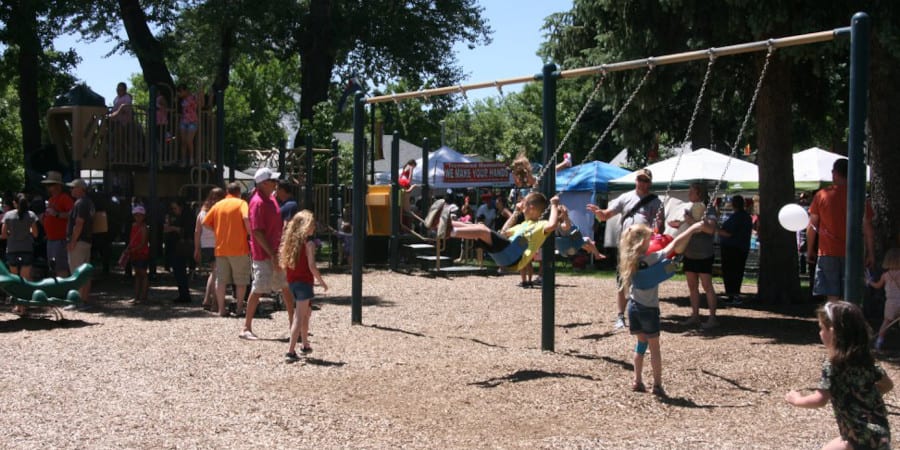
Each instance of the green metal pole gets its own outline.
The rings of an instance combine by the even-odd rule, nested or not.
[[[391,210],[390,214],[391,220],[390,263],[390,270],[396,272],[398,269],[398,259],[400,231],[400,222],[401,218],[400,203],[401,192],[399,184],[399,161],[400,139],[400,131],[394,130],[391,148],[391,160],[390,164],[391,178]]]
[[[353,175],[352,209],[353,235],[353,249],[351,285],[351,324],[362,324],[362,275],[364,256],[364,248],[366,229],[366,218],[365,199],[367,187],[365,179],[365,115],[363,95],[360,91],[354,95],[354,108],[353,115],[354,133],[353,146],[354,152]]]
[[[330,168],[331,172],[330,207],[331,212],[330,223],[333,229],[340,230],[341,207],[340,197],[340,184],[338,178],[339,150],[339,142],[336,138],[331,141],[332,156]],[[336,250],[339,241],[333,233],[331,242],[332,246],[331,256],[332,265],[337,265],[338,252]]]
[[[542,265],[543,269],[542,282],[542,319],[541,348],[545,351],[554,351],[555,344],[555,240],[551,235],[542,246]],[[543,160],[545,165],[554,164],[549,158],[554,152],[556,144],[557,88],[557,79],[559,75],[556,64],[545,64],[542,71],[543,79]],[[541,189],[549,200],[555,193],[555,170],[548,168],[542,181]]]
[[[865,173],[864,148],[868,82],[870,23],[869,15],[860,11],[852,17],[851,27],[850,84],[849,115],[848,168],[848,185],[846,227],[846,246],[844,290],[844,300],[861,303],[863,296],[863,268],[864,264],[863,219],[865,199]]]
[[[430,142],[427,138],[423,138],[422,151],[422,168],[421,166],[422,186],[421,191],[422,199],[421,204],[422,210],[428,210],[431,205],[431,190],[428,179],[429,165]]]
[[[147,217],[155,218],[163,216],[160,210],[158,191],[159,151],[159,139],[157,135],[156,108],[157,86],[151,85],[149,89],[149,103],[148,126],[149,140],[148,177],[149,185],[147,207]],[[157,220],[152,220],[148,238],[150,250],[150,261],[156,261],[158,256],[158,251],[161,247],[161,227],[157,226]]]
[[[314,182],[314,172],[313,167],[314,163],[313,154],[313,138],[311,133],[307,133],[305,142],[306,146],[305,162],[306,170],[304,202],[304,208],[314,212],[315,209],[313,204]]]
[[[216,148],[215,175],[214,179],[216,184],[224,184],[225,142],[224,132],[225,124],[224,90],[220,89],[215,92],[216,112]],[[234,162],[232,162],[232,172],[234,169]],[[230,176],[232,182],[234,178]]]

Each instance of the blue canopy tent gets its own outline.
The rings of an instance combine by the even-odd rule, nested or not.
[[[606,194],[609,190],[608,181],[629,174],[628,170],[600,161],[590,161],[580,165],[561,170],[556,175],[556,189],[560,196],[560,202],[568,208],[571,222],[587,235],[591,235],[594,218],[585,208],[588,203],[597,203],[597,193]]]

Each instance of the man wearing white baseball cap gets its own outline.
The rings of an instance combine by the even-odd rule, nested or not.
[[[252,332],[252,322],[261,294],[276,291],[281,291],[288,313],[289,325],[293,316],[294,302],[283,271],[279,266],[277,253],[282,236],[283,224],[278,204],[273,195],[277,187],[278,173],[266,168],[259,168],[255,174],[256,190],[249,202],[249,220],[251,228],[250,239],[253,278],[247,306],[244,328],[238,337],[249,340],[256,340],[257,336]]]

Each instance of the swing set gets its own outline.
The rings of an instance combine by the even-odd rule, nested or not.
[[[851,169],[849,182],[848,213],[860,218],[864,199],[863,139],[870,22],[866,13],[858,13],[852,17],[851,26],[824,31],[727,46],[560,71],[552,63],[544,66],[541,74],[485,82],[428,89],[365,98],[361,92],[356,92],[354,104],[354,137],[353,210],[354,230],[364,230],[365,167],[364,106],[393,101],[397,106],[402,100],[459,93],[492,87],[502,91],[502,86],[539,81],[543,82],[543,165],[536,178],[548,199],[555,190],[555,172],[551,170],[583,115],[600,90],[607,75],[612,72],[645,69],[645,74],[585,156],[584,162],[588,162],[636,96],[656,67],[706,59],[708,64],[683,142],[688,142],[705,93],[715,60],[720,57],[763,51],[767,52],[755,89],[730,153],[732,157],[737,153],[775,49],[826,42],[849,35],[851,40],[850,71],[850,118],[849,155]],[[556,80],[601,75],[592,92],[560,143],[556,146]],[[555,239],[547,239],[543,246],[544,269],[542,291],[542,313],[541,348],[547,351],[554,351],[555,315]],[[351,323],[362,324],[362,255],[354,255],[352,271],[351,306]],[[845,271],[848,282],[845,288],[849,297],[853,288],[861,292],[862,286],[851,286],[852,280],[861,279],[862,246],[858,239],[849,239]],[[657,283],[671,276],[671,267],[656,267],[644,273],[642,283]],[[363,251],[364,237],[362,233],[354,233],[354,248]],[[862,224],[848,226],[848,236],[860,236]],[[680,153],[666,191],[667,198],[681,157]],[[728,166],[727,162],[712,198],[716,196]],[[392,176],[396,185],[397,172],[393,171]]]

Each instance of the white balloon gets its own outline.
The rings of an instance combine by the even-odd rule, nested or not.
[[[789,231],[795,232],[806,228],[809,223],[809,218],[808,214],[804,208],[797,204],[785,204],[780,210],[778,214],[778,220],[782,227]]]

